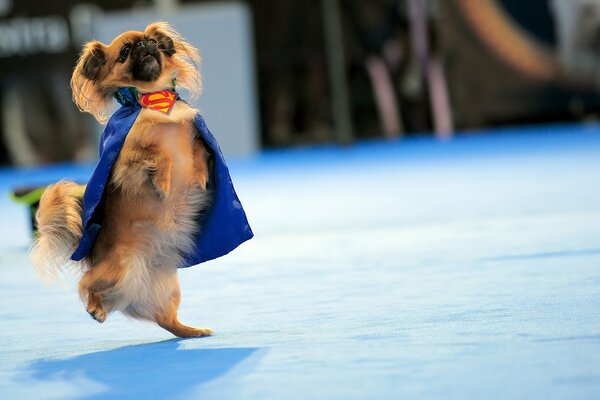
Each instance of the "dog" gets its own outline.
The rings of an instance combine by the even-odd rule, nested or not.
[[[110,172],[103,196],[102,226],[89,254],[78,261],[68,260],[84,234],[82,208],[84,187],[68,181],[62,181],[47,188],[41,199],[37,216],[38,234],[30,252],[34,266],[43,273],[53,273],[69,264],[82,274],[78,284],[78,291],[88,313],[101,324],[112,311],[119,311],[136,319],[152,321],[178,337],[199,337],[213,335],[212,329],[191,327],[180,322],[177,314],[181,296],[177,270],[182,264],[184,255],[194,248],[194,232],[200,229],[198,216],[210,207],[212,200],[210,187],[213,155],[199,136],[193,122],[198,111],[183,101],[175,101],[169,114],[142,107]],[[120,88],[135,88],[139,94],[151,93],[171,88],[175,78],[178,85],[197,95],[202,90],[202,81],[197,68],[200,58],[198,51],[165,23],[152,23],[143,32],[129,31],[118,36],[108,46],[95,40],[86,44],[74,70],[71,81],[74,102],[82,111],[90,113],[100,122],[106,122],[112,98]]]

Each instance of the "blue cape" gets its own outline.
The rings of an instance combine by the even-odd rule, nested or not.
[[[200,136],[213,156],[213,171],[208,184],[213,196],[211,207],[198,216],[202,228],[195,235],[195,247],[192,253],[184,254],[184,263],[178,267],[189,267],[225,255],[253,236],[243,208],[236,194],[223,156],[216,140],[208,129],[202,116],[197,113],[194,123]],[[89,181],[83,197],[83,235],[77,248],[70,258],[76,261],[81,260],[90,253],[102,227],[104,208],[104,192],[113,166],[118,157],[127,136],[141,110],[136,89],[123,88],[116,93],[116,97],[121,106],[111,117],[101,137],[99,161]]]

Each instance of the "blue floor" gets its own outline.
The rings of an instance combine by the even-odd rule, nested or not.
[[[232,175],[257,237],[230,255],[180,272],[183,296],[180,318],[187,323],[214,328],[215,337],[180,341],[154,325],[128,320],[115,313],[101,326],[87,316],[75,293],[73,279],[46,288],[36,277],[26,255],[29,237],[26,211],[8,200],[5,192],[16,184],[37,183],[64,178],[87,179],[91,166],[0,171],[0,399],[130,398],[274,399],[600,399],[600,126],[594,125],[544,127],[467,135],[445,144],[426,139],[367,143],[348,148],[329,147],[266,153],[256,159],[231,160]]]

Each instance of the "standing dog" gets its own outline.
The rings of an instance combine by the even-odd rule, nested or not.
[[[64,181],[49,187],[41,199],[37,219],[39,230],[37,239],[32,248],[32,261],[39,270],[46,271],[72,263],[83,273],[78,285],[79,293],[89,314],[100,323],[106,320],[108,313],[118,310],[131,317],[154,322],[181,338],[212,335],[211,329],[190,327],[179,322],[177,312],[181,296],[176,268],[184,266],[184,254],[192,252],[200,214],[211,206],[212,197],[207,185],[211,179],[213,153],[199,136],[194,121],[198,111],[183,101],[175,101],[169,113],[143,107],[128,133],[103,190],[102,226],[90,252],[78,262],[68,260],[87,229],[82,221],[82,210],[85,217],[85,202],[82,198],[83,187]],[[129,31],[120,35],[109,45],[94,41],[86,44],[72,76],[73,99],[82,111],[89,112],[102,122],[106,121],[110,101],[119,88],[134,88],[139,94],[160,92],[172,87],[175,76],[177,84],[196,94],[201,90],[201,81],[196,65],[199,61],[199,53],[166,24],[156,23],[148,26],[144,32]]]

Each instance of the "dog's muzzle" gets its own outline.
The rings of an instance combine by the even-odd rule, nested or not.
[[[158,78],[162,70],[160,58],[160,51],[156,43],[152,41],[139,41],[132,50],[133,65],[132,72],[134,79],[144,81],[152,81]]]

